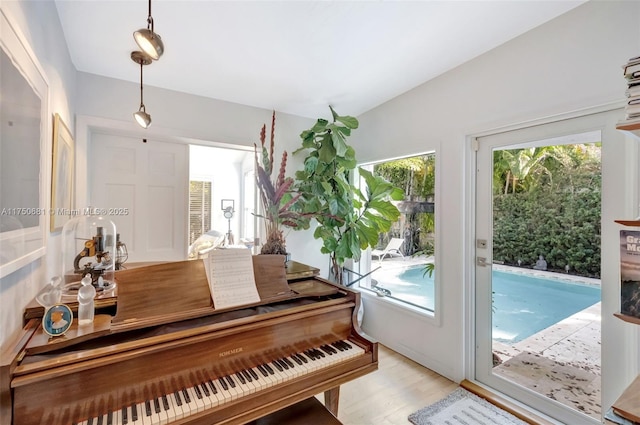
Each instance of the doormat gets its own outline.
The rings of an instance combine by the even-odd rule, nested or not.
[[[446,397],[435,403],[413,413],[408,417],[409,421],[415,425],[445,425],[456,424],[483,425],[487,424],[500,425],[528,425],[528,424],[509,413],[483,399],[468,391],[462,388],[458,388]]]

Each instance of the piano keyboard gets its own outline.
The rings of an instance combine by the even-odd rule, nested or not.
[[[304,375],[362,355],[365,351],[356,345],[345,340],[341,340],[280,358],[252,368],[240,369],[233,374],[222,376],[212,373],[215,378],[207,379],[203,373],[198,373],[190,383],[198,382],[189,387],[157,397],[152,397],[142,402],[111,411],[73,425],[145,425],[168,424],[174,421],[188,416],[229,402],[276,385],[298,378]]]

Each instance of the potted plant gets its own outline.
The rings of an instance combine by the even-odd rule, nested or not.
[[[293,190],[294,178],[285,176],[288,152],[283,152],[279,170],[276,179],[272,181],[272,174],[274,170],[275,124],[275,110],[272,117],[270,140],[269,146],[265,146],[266,138],[266,125],[263,125],[260,134],[260,148],[254,143],[256,174],[256,182],[259,192],[262,208],[262,213],[256,215],[264,219],[266,235],[266,240],[261,249],[261,254],[276,254],[287,255],[286,244],[284,233],[284,228],[303,229],[309,227],[309,220],[305,215],[290,208],[302,196]]]
[[[296,172],[296,188],[301,201],[296,206],[303,214],[315,218],[318,224],[314,232],[314,238],[323,240],[321,252],[330,255],[330,278],[338,283],[343,284],[343,268],[346,259],[360,260],[362,250],[377,246],[379,234],[388,231],[393,223],[399,218],[400,212],[390,200],[401,200],[404,196],[403,192],[383,178],[357,166],[354,149],[346,143],[346,139],[359,125],[357,118],[349,116],[339,116],[330,105],[333,122],[320,118],[312,128],[301,132],[302,146],[293,153],[305,152],[304,168]],[[357,167],[359,176],[366,182],[366,188],[363,192],[349,180]]]

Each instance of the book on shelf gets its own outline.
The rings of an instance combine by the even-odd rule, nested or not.
[[[621,303],[620,313],[632,317],[640,318],[640,230],[629,230],[625,229],[620,231],[620,259]]]
[[[640,130],[640,117],[635,119],[630,119],[628,118],[623,121],[618,122],[616,126],[616,129],[621,130],[625,130],[629,131]]]
[[[640,97],[640,81],[639,84],[633,85],[628,87],[628,88],[625,92],[626,97],[630,99],[636,97]]]

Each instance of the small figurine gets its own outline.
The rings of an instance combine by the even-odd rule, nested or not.
[[[45,311],[52,307],[54,305],[60,303],[61,299],[62,291],[60,284],[62,280],[59,276],[56,276],[51,279],[49,283],[42,288],[36,296],[36,300],[40,305],[44,307]]]
[[[94,303],[94,299],[96,295],[96,290],[92,283],[92,279],[90,274],[86,274],[81,281],[82,286],[78,289],[78,325],[81,326],[90,324],[93,322],[95,313]],[[101,275],[98,280],[102,279]]]
[[[538,260],[533,268],[537,270],[547,270],[547,263],[543,256],[541,255],[540,255]]]

